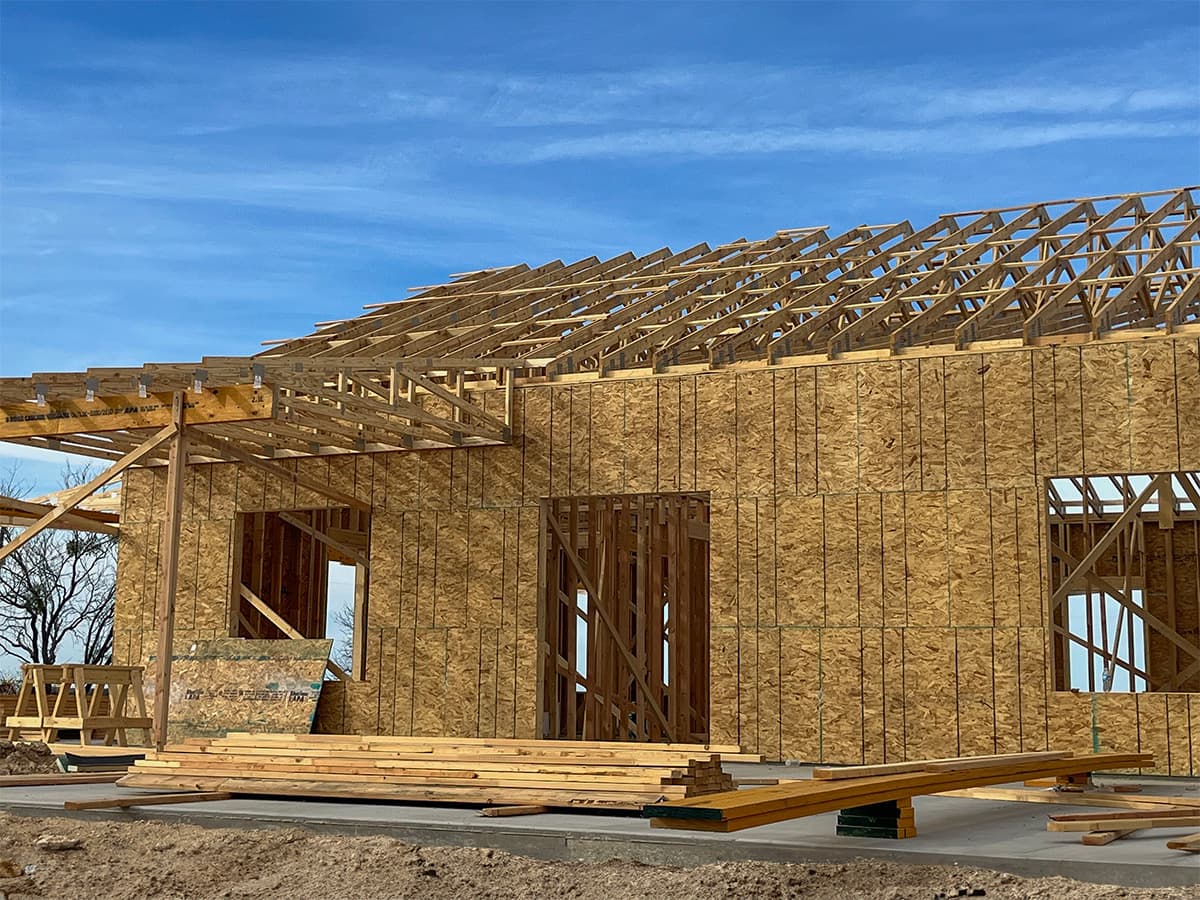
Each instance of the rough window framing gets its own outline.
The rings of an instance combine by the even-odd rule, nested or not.
[[[328,572],[331,561],[355,567],[351,666],[348,672],[331,660],[328,667],[331,673],[341,679],[362,680],[366,678],[365,629],[369,599],[369,556],[370,515],[351,508],[252,512],[239,516],[235,551],[233,592],[230,608],[230,635],[260,639],[327,638]]]
[[[1095,692],[1129,691],[1200,692],[1200,472],[1176,472],[1055,478],[1047,480],[1047,498],[1051,601],[1052,653],[1056,689]]]

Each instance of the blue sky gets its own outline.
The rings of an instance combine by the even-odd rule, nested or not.
[[[539,262],[765,235],[786,227],[928,220],[941,211],[1194,184],[1200,171],[1200,6],[1193,2],[753,4],[94,4],[5,2],[0,9],[0,375],[255,352],[261,339],[283,338],[462,269],[520,261]],[[27,463],[41,482],[53,480],[50,463]]]

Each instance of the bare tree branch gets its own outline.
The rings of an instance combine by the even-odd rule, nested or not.
[[[53,664],[66,644],[78,643],[85,662],[97,664],[112,661],[115,585],[116,539],[109,535],[52,530],[41,533],[0,563],[0,652],[26,662]],[[26,495],[31,487],[15,467],[0,475],[0,494],[15,497]],[[86,482],[93,475],[89,467],[76,468],[68,464],[63,473],[64,487],[70,488]],[[12,540],[20,529],[0,525],[0,546]]]

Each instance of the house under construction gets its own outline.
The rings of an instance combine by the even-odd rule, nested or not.
[[[69,523],[75,501],[122,477],[115,662],[150,665],[197,637],[324,637],[331,561],[355,567],[353,662],[323,684],[316,725],[336,733],[735,743],[773,759],[856,763],[1063,748],[1153,752],[1163,773],[1200,774],[1200,212],[1194,188],[946,214],[931,223],[786,230],[760,240],[468,272],[254,355],[0,379],[0,438],[97,457],[112,468],[36,518],[40,526]]]

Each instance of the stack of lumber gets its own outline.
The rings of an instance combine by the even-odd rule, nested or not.
[[[848,769],[817,770],[813,779],[648,805],[643,811],[655,827],[727,832],[811,815],[909,799],[913,797],[964,788],[1046,777],[1082,775],[1095,771],[1153,766],[1153,754],[1117,753],[1074,755],[1065,751],[913,762]]]
[[[898,838],[916,837],[915,816],[911,798],[848,808],[839,812],[835,834],[843,836],[899,839]]]
[[[638,809],[651,802],[683,800],[733,789],[732,779],[722,771],[720,761],[724,753],[746,760],[737,748],[700,745],[314,735],[234,734],[219,738],[193,738],[137,760],[118,784],[128,787],[268,796],[277,795],[410,802],[443,802],[579,808]]]

